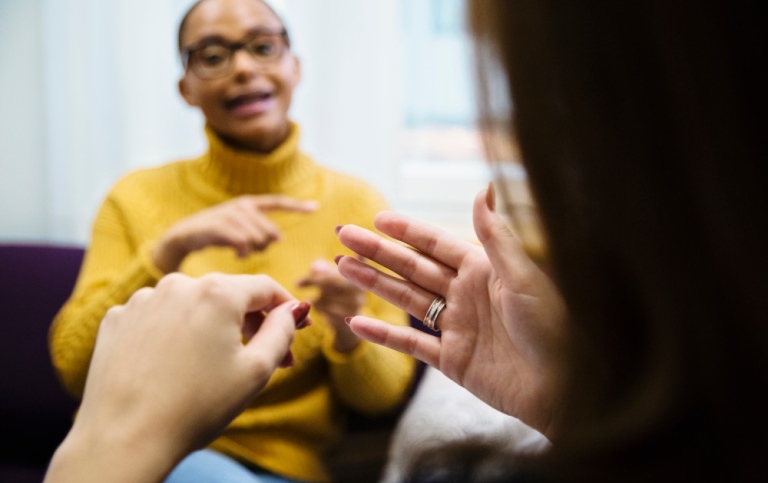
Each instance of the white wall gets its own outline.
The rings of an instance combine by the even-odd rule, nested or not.
[[[43,239],[47,209],[45,160],[46,150],[42,139],[45,114],[42,75],[41,13],[39,3],[23,0],[0,0],[0,237],[8,239]]]
[[[389,198],[393,199],[398,157],[398,135],[404,120],[403,107],[400,20],[400,0],[371,1],[349,0],[287,0],[285,12],[290,27],[296,40],[296,50],[302,61],[304,75],[303,84],[298,91],[294,115],[304,126],[305,148],[324,164],[358,176],[374,184]]]
[[[47,168],[52,174],[48,188],[51,209],[47,232],[48,239],[81,242],[87,241],[92,219],[103,197],[114,182],[129,170],[197,154],[203,149],[200,117],[182,103],[176,90],[176,81],[180,72],[175,46],[175,32],[181,11],[190,1],[168,0],[43,0],[46,121]]]

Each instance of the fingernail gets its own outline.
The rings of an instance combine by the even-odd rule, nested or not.
[[[486,195],[486,204],[490,211],[495,212],[496,201],[495,196],[495,188],[493,182],[489,182],[489,183]]]
[[[339,225],[335,227],[335,233],[338,235],[340,231],[343,227],[345,225]]]
[[[334,257],[334,262],[338,265],[340,261],[343,257],[343,255],[336,255],[338,256]]]
[[[352,318],[353,317],[345,317],[344,321],[346,325],[350,325]]]
[[[300,330],[310,326],[312,325],[312,321],[309,317],[305,317],[301,322],[297,323],[296,328],[296,330]]]
[[[310,309],[310,303],[306,301],[303,301],[296,304],[291,310],[294,319],[297,326],[306,319]]]

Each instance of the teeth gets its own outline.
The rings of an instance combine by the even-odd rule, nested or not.
[[[257,93],[250,95],[240,96],[232,100],[227,103],[230,107],[234,107],[239,105],[246,104],[251,102],[264,100],[270,98],[272,94],[266,93]]]

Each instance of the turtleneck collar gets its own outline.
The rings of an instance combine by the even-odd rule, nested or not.
[[[312,176],[316,166],[310,158],[300,153],[299,148],[300,130],[297,124],[291,122],[289,136],[276,149],[269,153],[256,153],[237,149],[228,145],[207,125],[205,129],[209,144],[209,150],[200,160],[204,178],[223,188],[232,195],[275,193],[292,193],[295,187]]]

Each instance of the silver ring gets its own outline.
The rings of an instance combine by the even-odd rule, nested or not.
[[[432,303],[428,309],[424,318],[423,322],[425,326],[432,330],[439,330],[436,326],[437,319],[441,312],[446,306],[446,302],[443,296],[437,296]]]

